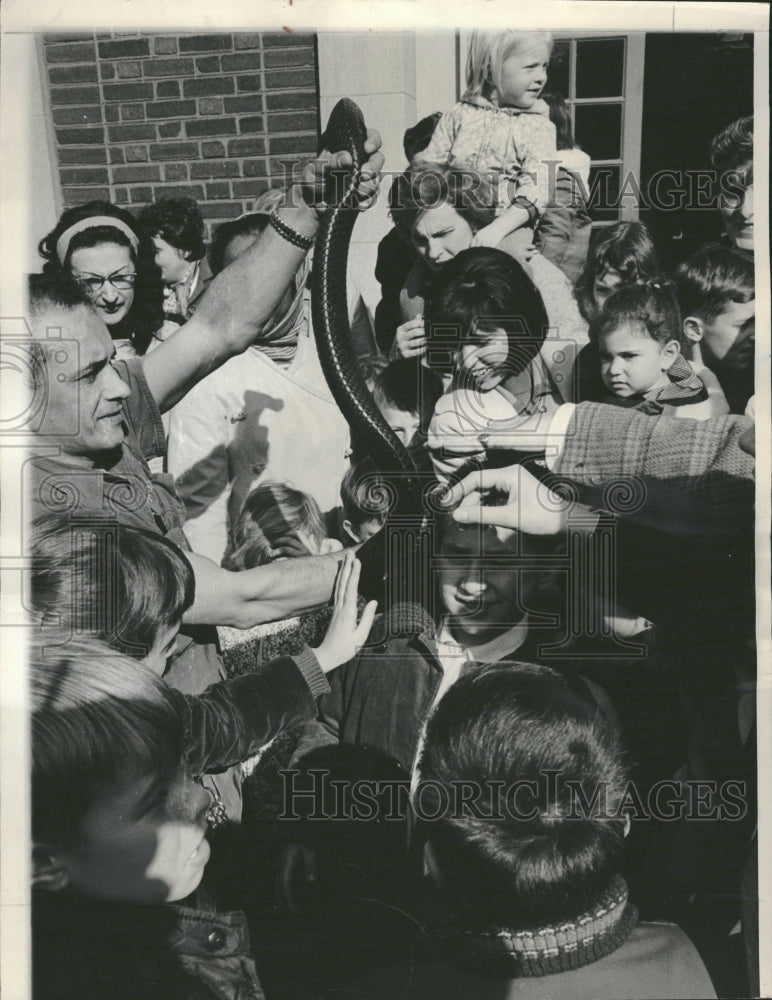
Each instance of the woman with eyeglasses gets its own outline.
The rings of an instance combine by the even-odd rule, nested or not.
[[[172,330],[166,328],[163,311],[163,286],[160,269],[156,266],[153,243],[148,236],[141,233],[133,216],[127,211],[105,201],[97,200],[65,210],[53,230],[40,241],[39,252],[46,262],[42,270],[47,274],[62,274],[74,280],[84,288],[98,313],[108,327],[119,357],[143,355],[156,343],[164,339]]]

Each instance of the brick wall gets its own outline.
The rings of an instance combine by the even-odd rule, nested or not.
[[[43,41],[60,178],[66,207],[102,197],[133,210],[160,198],[188,194],[196,199],[209,226],[249,211],[257,194],[284,181],[286,162],[315,153],[319,124],[315,36],[290,33],[268,32],[227,34],[45,35]]]

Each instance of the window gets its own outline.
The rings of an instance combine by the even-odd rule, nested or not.
[[[591,199],[590,212],[594,226],[608,225],[616,221],[638,219],[638,205],[634,193],[637,186],[625,180],[639,177],[640,165],[643,72],[645,36],[641,34],[556,37],[550,69],[548,87],[561,93],[570,109],[576,143],[591,157],[590,185]]]

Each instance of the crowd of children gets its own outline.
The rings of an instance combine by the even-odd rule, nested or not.
[[[386,605],[383,592],[359,595],[360,563],[389,577],[404,572],[389,519],[399,484],[353,437],[324,380],[315,347],[309,306],[306,216],[287,214],[280,191],[267,192],[248,215],[217,228],[206,260],[198,208],[185,200],[148,206],[137,218],[105,202],[68,210],[40,245],[45,274],[31,279],[31,315],[91,323],[84,372],[63,381],[114,379],[82,404],[64,480],[43,455],[37,463],[30,537],[34,996],[38,998],[258,999],[488,997],[733,997],[758,988],[753,887],[755,852],[752,445],[755,337],[752,118],[737,119],[710,146],[715,169],[733,174],[718,203],[727,241],[702,247],[668,275],[644,224],[618,221],[591,232],[590,153],[575,146],[567,102],[546,88],[553,39],[548,32],[478,31],[470,37],[466,91],[458,105],[421,121],[404,135],[408,167],[388,192],[394,228],[380,244],[376,274],[384,292],[371,330],[354,295],[349,306],[356,350],[376,408],[426,485],[441,484],[447,504],[431,513],[422,605]],[[272,253],[276,289],[254,304],[246,276]],[[245,329],[213,354],[202,333],[218,324]],[[59,361],[37,340],[31,353],[41,380]],[[290,617],[294,624],[270,637],[263,622]],[[282,239],[295,256],[279,261]]]

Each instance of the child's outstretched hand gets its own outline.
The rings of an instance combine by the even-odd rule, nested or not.
[[[342,559],[335,587],[333,612],[326,635],[319,647],[314,650],[322,670],[326,673],[353,658],[365,641],[372,626],[377,606],[377,601],[370,601],[365,608],[361,620],[357,626],[357,605],[358,587],[361,565],[354,555],[353,550],[346,550]]]

